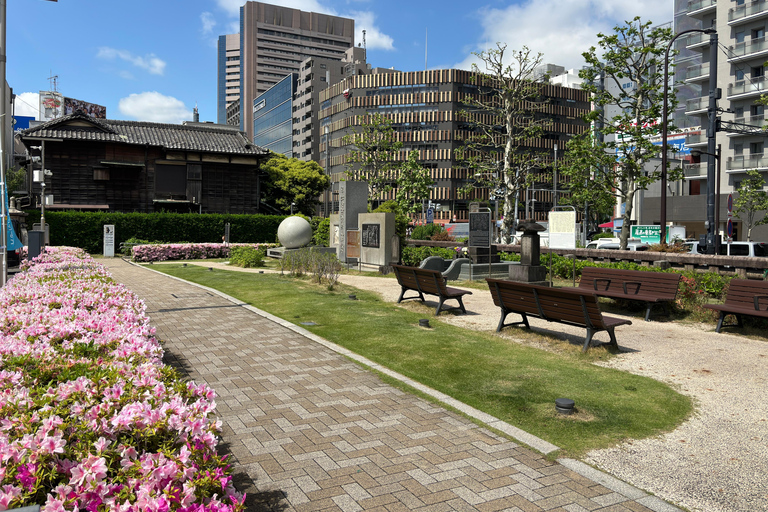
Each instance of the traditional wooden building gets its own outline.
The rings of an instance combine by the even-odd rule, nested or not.
[[[19,136],[31,156],[40,156],[44,168],[51,171],[45,178],[45,194],[54,196],[52,204],[46,204],[46,209],[68,209],[143,212],[162,211],[247,214],[260,212],[260,163],[268,157],[267,151],[251,143],[237,127],[206,123],[189,123],[180,125],[97,119],[78,112],[22,131]],[[30,176],[32,204],[39,202],[41,187]]]

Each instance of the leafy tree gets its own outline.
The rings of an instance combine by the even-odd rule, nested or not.
[[[580,211],[588,210],[589,218],[584,220],[587,224],[591,221],[598,223],[613,212],[616,202],[615,193],[611,181],[600,179],[595,179],[598,170],[615,165],[615,157],[606,152],[595,154],[595,145],[591,138],[585,137],[577,137],[567,141],[565,157],[560,167],[561,174],[568,177],[569,194],[561,199],[561,203],[572,205]],[[599,167],[591,167],[595,164]]]
[[[305,162],[294,158],[288,158],[281,154],[273,153],[270,159],[263,164],[262,169],[268,174],[268,179],[264,185],[264,195],[263,200],[267,203],[286,213],[291,213],[291,203],[295,203],[294,212],[311,216],[318,202],[318,197],[329,186],[330,181],[320,166],[314,161]]]
[[[409,152],[407,161],[400,166],[397,173],[395,202],[396,201],[400,211],[406,214],[412,214],[421,210],[423,200],[429,197],[429,193],[430,187],[434,182],[431,178],[429,170],[423,167],[418,161],[419,155],[418,151],[414,150]]]
[[[342,142],[353,147],[346,155],[347,175],[351,179],[367,181],[369,190],[368,195],[369,203],[378,197],[380,193],[391,187],[396,180],[398,165],[394,156],[402,149],[403,143],[397,140],[394,128],[391,120],[379,114],[366,115],[357,117],[358,125],[354,132],[343,137]]]
[[[759,171],[750,169],[747,173],[748,177],[742,181],[738,190],[738,194],[734,202],[734,210],[737,217],[744,221],[747,227],[747,240],[751,242],[751,232],[753,227],[759,225],[768,224],[768,216],[766,216],[766,210],[768,210],[768,194],[763,189],[765,182]]]
[[[473,129],[473,134],[464,139],[464,145],[456,151],[457,160],[467,166],[477,179],[473,186],[498,191],[503,200],[503,212],[502,241],[506,243],[510,241],[517,219],[515,200],[532,180],[532,174],[540,168],[541,152],[528,146],[529,140],[540,136],[549,122],[538,115],[545,107],[541,91],[546,84],[546,76],[536,76],[535,70],[542,62],[542,53],[534,54],[527,46],[516,52],[512,51],[510,60],[506,44],[497,43],[497,48],[475,53],[483,67],[473,64],[472,70],[475,74],[476,92],[467,95],[463,102],[467,108],[459,113],[460,120],[468,123]]]
[[[662,116],[664,86],[663,81],[664,55],[674,32],[668,28],[651,28],[651,22],[643,22],[637,17],[616,28],[612,34],[598,34],[600,52],[594,47],[583,54],[589,66],[578,73],[585,81],[582,87],[592,94],[595,108],[587,117],[588,121],[596,122],[607,107],[614,107],[616,114],[604,119],[603,133],[605,141],[595,141],[591,152],[583,151],[578,160],[588,169],[596,170],[594,178],[604,190],[613,190],[624,205],[623,224],[620,236],[622,249],[626,248],[635,193],[646,188],[661,177],[661,171],[658,167],[648,172],[645,165],[658,154],[658,148],[648,138],[658,132],[657,122]],[[670,94],[668,104],[668,119],[677,105],[675,94]],[[680,179],[679,170],[668,169],[670,180]],[[615,156],[614,161],[608,166],[604,153]],[[622,85],[630,81],[635,86],[625,89]],[[606,87],[600,87],[601,76],[606,81]],[[582,134],[583,138],[588,139],[592,134]]]
[[[26,181],[26,176],[27,172],[25,168],[23,167],[16,169],[11,169],[7,170],[5,178],[6,180],[6,184],[9,196],[13,194],[13,192],[25,189]]]

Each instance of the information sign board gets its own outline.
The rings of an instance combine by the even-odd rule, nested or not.
[[[428,208],[426,214],[426,223],[431,225],[434,221],[434,209],[432,208]]]
[[[574,249],[576,246],[576,211],[553,211],[549,212],[548,222],[549,238],[549,247],[561,249]]]
[[[469,247],[478,247],[491,248],[491,212],[469,212]]]

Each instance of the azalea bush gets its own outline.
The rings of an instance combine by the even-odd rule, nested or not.
[[[197,243],[183,243],[179,244],[161,244],[137,245],[132,248],[132,261],[144,262],[221,258],[225,258],[229,257],[231,248],[240,247],[249,247],[258,250],[265,250],[271,247],[275,247],[279,244],[272,243],[250,244]]]
[[[78,248],[49,248],[45,253],[21,266],[25,269],[0,289],[0,510],[38,504],[47,512],[78,511],[166,512],[242,511],[244,497],[235,491],[225,459],[216,452],[220,422],[214,417],[214,392],[205,385],[182,381],[173,369],[161,363],[163,353],[146,314],[144,303],[124,286],[113,281],[106,269]]]

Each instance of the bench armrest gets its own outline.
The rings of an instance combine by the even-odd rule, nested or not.
[[[754,296],[754,306],[755,310],[760,311],[760,309],[759,305],[760,299],[763,299],[768,300],[768,295],[756,295],[758,296]],[[766,307],[766,310],[768,310],[768,307]]]
[[[598,286],[598,282],[605,282],[605,287],[601,290],[603,291],[607,290],[609,288],[611,281],[611,279],[603,278],[594,278],[593,281],[593,286],[594,290],[599,291]]]
[[[642,283],[638,281],[627,281],[623,283],[623,290],[625,294],[629,294],[627,287],[627,285],[634,285],[635,287],[633,294],[638,294]]]

